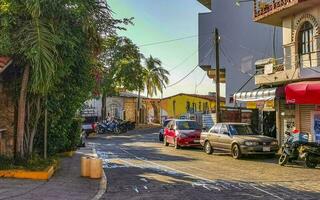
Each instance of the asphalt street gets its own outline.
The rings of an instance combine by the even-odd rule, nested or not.
[[[117,136],[111,135],[100,135],[94,138],[89,139],[88,144],[95,147],[97,153],[103,160],[104,168],[108,181],[108,189],[102,199],[119,200],[133,200],[152,199],[156,200],[161,199],[172,200],[181,199],[185,200],[222,199],[316,199],[320,199],[320,169],[307,169],[300,165],[293,164],[285,167],[277,165],[277,159],[263,156],[254,156],[246,157],[240,160],[234,160],[231,156],[220,153],[215,153],[212,155],[206,155],[201,148],[186,148],[175,150],[172,146],[166,147],[158,140],[158,129],[150,129],[142,131],[134,131]]]

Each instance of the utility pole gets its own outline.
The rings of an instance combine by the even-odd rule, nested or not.
[[[215,76],[216,80],[216,123],[217,123],[221,122],[220,107],[220,60],[219,62],[220,46],[219,48],[220,39],[219,32],[217,28],[215,28],[214,39],[214,44],[216,51],[215,50],[216,56],[216,72]]]

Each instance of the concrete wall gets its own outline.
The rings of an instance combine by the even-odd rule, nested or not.
[[[242,3],[240,7],[237,7],[234,0],[212,0],[212,12],[204,13],[199,13],[199,65],[208,65],[215,66],[215,58],[213,55],[214,51],[210,53],[208,57],[205,57],[213,46],[212,33],[215,27],[218,27],[221,37],[221,49],[224,51],[220,53],[220,61],[221,67],[226,69],[226,96],[227,102],[232,95],[239,90],[242,85],[255,73],[255,69],[254,62],[258,59],[268,58],[273,56],[273,47],[272,43],[273,35],[273,27],[266,25],[254,23],[252,18],[253,12],[253,7],[252,2]],[[276,57],[283,57],[282,40],[282,32],[281,28],[276,28]],[[243,89],[243,91],[255,89],[254,78]]]
[[[165,116],[169,118],[174,118],[179,117],[188,113],[187,106],[187,102],[191,103],[190,104],[190,109],[194,108],[193,107],[193,104],[195,104],[196,110],[194,111],[200,112],[204,112],[204,105],[207,105],[207,111],[210,111],[215,109],[215,105],[216,105],[215,101],[211,101],[207,99],[203,98],[195,97],[187,95],[178,95],[172,97],[166,98],[162,100],[161,101],[160,105],[163,110],[163,112],[162,116]],[[222,101],[221,104],[223,106],[225,105]],[[174,101],[175,103],[175,110],[174,107]],[[198,107],[200,103],[201,107]]]
[[[283,19],[283,43],[285,58],[285,66],[287,70],[298,68],[296,67],[303,68],[315,67],[319,66],[320,55],[319,50],[320,52],[320,32],[319,28],[320,20],[320,5],[306,10],[300,13],[295,13]],[[314,36],[313,39],[314,49],[314,53],[306,55],[300,56],[300,62],[298,55],[298,35],[301,27],[305,21],[310,22],[314,28],[313,32]],[[315,75],[315,71],[307,73],[309,74],[311,73]],[[307,77],[299,77],[302,78],[309,78]],[[319,78],[319,72],[318,75]]]
[[[110,113],[112,117],[113,116],[116,117],[123,118],[124,104],[124,99],[121,97],[107,97],[106,100],[106,114]]]

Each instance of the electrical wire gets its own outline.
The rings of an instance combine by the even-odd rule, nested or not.
[[[183,64],[188,60],[199,51],[209,42],[211,38],[209,37],[198,49],[193,52],[192,53],[192,54],[187,57],[180,63],[174,67],[169,70],[168,71],[170,72],[177,69],[183,65],[181,64]]]
[[[154,42],[144,44],[140,45],[138,45],[138,47],[142,47],[151,46],[163,44],[168,43],[170,43],[183,40],[189,39],[201,36],[207,35],[211,34],[210,35],[213,33],[208,33],[206,34],[194,35],[183,37],[173,39],[169,40]]]
[[[172,84],[167,86],[166,88],[172,87],[180,83],[192,74],[200,65],[199,64],[197,65],[187,74],[179,80],[176,82]],[[199,62],[201,62],[208,57],[213,50],[213,48],[211,48],[207,55]]]
[[[196,83],[196,88],[202,84],[205,79],[205,78],[207,75],[207,73],[205,72],[201,80],[197,85]]]
[[[143,47],[157,45],[167,43],[176,42],[174,41],[179,41],[192,38],[197,37],[199,36],[197,35],[194,35],[190,36],[179,38],[174,39],[170,40],[155,42],[145,44],[141,45],[138,45],[138,47]]]

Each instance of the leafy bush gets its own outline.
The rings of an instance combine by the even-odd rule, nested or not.
[[[15,159],[7,157],[1,156],[0,157],[0,170],[22,169],[26,170],[35,171],[39,171],[44,170],[48,167],[53,165],[58,159],[55,157],[51,157],[47,159],[44,159],[40,157],[41,156],[34,154],[31,159],[30,157],[28,160],[22,159]]]

